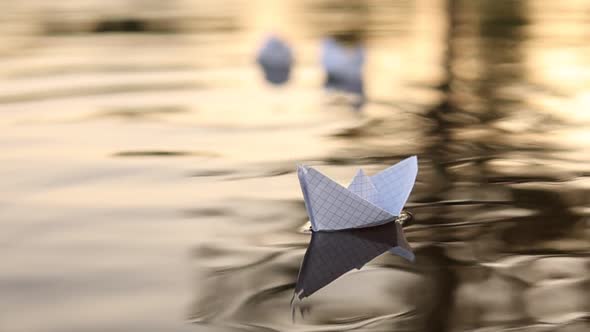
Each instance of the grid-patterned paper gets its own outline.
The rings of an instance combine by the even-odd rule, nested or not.
[[[392,220],[399,215],[413,187],[417,173],[417,160],[415,156],[406,159],[395,165],[371,177],[365,175],[361,169],[355,176],[347,189],[311,167],[299,166],[298,174],[308,214],[314,231],[325,230],[338,230],[373,226],[382,224]]]
[[[370,178],[364,173],[362,169],[359,169],[357,173],[350,184],[349,183],[348,189],[362,198],[372,203],[377,206],[379,206],[379,197],[378,192],[376,188],[373,184]]]
[[[396,216],[400,214],[409,196],[414,185],[418,170],[417,157],[412,156],[370,177],[372,182],[377,189],[380,198],[379,203],[381,208]]]
[[[312,168],[300,166],[298,174],[302,185],[305,201],[312,224],[313,230],[339,230],[343,229],[365,227],[375,225],[382,224],[395,219],[395,216],[365,200],[319,172]]]

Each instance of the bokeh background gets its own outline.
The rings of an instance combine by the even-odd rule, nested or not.
[[[345,331],[589,331],[590,321],[590,1],[427,0],[303,1],[251,0],[59,0],[1,0],[0,17],[0,331]],[[361,166],[371,174],[412,154],[419,155],[420,173],[407,207],[417,218],[406,234],[418,257],[414,265],[386,253],[361,270],[349,273],[301,303],[305,316],[292,320],[290,302],[298,269],[310,237],[303,231],[307,218],[294,168],[298,162],[313,165],[345,184]],[[363,105],[355,107],[347,95],[325,91],[326,74],[320,60],[322,40],[330,37],[365,50]],[[255,59],[267,36],[278,35],[292,47],[294,63],[289,82],[279,87],[266,82]]]

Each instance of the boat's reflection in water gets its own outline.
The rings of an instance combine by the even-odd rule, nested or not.
[[[295,289],[296,296],[300,299],[307,297],[319,290],[349,271],[362,268],[367,263],[376,257],[388,251],[393,254],[399,255],[410,261],[414,261],[414,255],[403,233],[402,222],[398,220],[374,227],[363,228],[329,232],[313,232],[309,246],[305,254]]]

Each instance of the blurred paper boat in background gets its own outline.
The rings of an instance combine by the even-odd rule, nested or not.
[[[272,36],[265,41],[258,54],[257,59],[258,64],[262,67],[265,79],[272,84],[277,85],[285,84],[289,79],[294,60],[291,49],[287,43],[278,37]]]
[[[356,95],[358,101],[356,102],[359,107],[364,103],[365,96],[363,74],[363,67],[365,60],[365,50],[361,45],[347,46],[338,42],[333,38],[328,38],[323,41],[322,45],[321,62],[326,75],[324,87],[329,90],[339,91]]]

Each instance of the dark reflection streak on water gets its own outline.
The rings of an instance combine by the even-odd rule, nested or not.
[[[402,312],[374,317],[372,316],[360,316],[342,319],[333,319],[327,322],[322,327],[313,327],[309,330],[305,329],[304,331],[350,331],[364,328],[368,328],[373,325],[383,324],[390,321],[394,324],[399,322],[405,319],[409,319],[415,316],[416,312],[412,310]],[[311,308],[303,303],[298,301],[293,308],[292,310],[299,309],[301,317],[303,320],[306,314],[310,313]],[[407,331],[398,327],[397,327],[392,331]],[[293,316],[293,323],[296,323],[296,316]]]
[[[549,176],[544,177],[540,176],[536,177],[493,177],[493,176],[488,179],[488,183],[495,184],[513,184],[524,183],[539,182],[543,182],[562,183],[571,181],[578,177],[582,177],[579,175],[575,175],[571,176],[564,176],[561,178],[557,178]]]
[[[333,318],[328,324],[336,324],[342,326],[342,330],[352,330],[360,328],[365,327],[369,325],[395,318],[396,319],[402,319],[406,317],[411,317],[416,313],[411,310],[409,311],[403,312],[389,315],[385,315],[377,317],[373,317],[368,315],[357,316],[353,317],[339,318]],[[398,331],[398,329],[395,330]]]
[[[197,157],[219,157],[219,155],[213,152],[205,151],[177,151],[155,150],[147,150],[143,151],[123,151],[114,153],[112,156],[117,157],[186,157],[194,156]]]
[[[63,89],[34,92],[24,94],[20,94],[0,96],[0,104],[7,104],[63,99],[68,99],[77,97],[100,96],[143,92],[158,91],[156,92],[202,89],[205,87],[201,82],[192,80],[169,83],[165,83],[133,84],[102,86],[79,88]]]
[[[185,33],[189,30],[201,30],[211,32],[231,32],[239,30],[241,27],[234,17],[230,14],[226,16],[213,16],[203,15],[200,11],[193,11],[193,15],[189,15],[183,14],[179,16],[155,15],[148,17],[129,13],[124,15],[110,18],[107,14],[106,18],[101,15],[97,16],[82,17],[82,21],[74,24],[70,21],[64,21],[57,19],[61,15],[53,15],[44,19],[41,23],[42,32],[46,35],[51,36],[70,36],[91,34],[118,34],[141,35],[145,34],[156,35],[171,36],[178,33]],[[168,2],[176,6],[173,1]],[[200,15],[193,16],[195,12]],[[56,12],[52,14],[60,14]]]
[[[409,311],[379,316],[346,326],[346,325],[336,327],[331,331],[346,331],[359,329],[364,327],[368,327],[368,326],[386,321],[398,322],[400,319],[409,318],[413,317],[415,312],[413,310],[409,310]],[[399,331],[400,329],[396,327],[395,331]]]
[[[99,20],[93,30],[94,33],[125,32],[123,33],[142,33],[146,32],[155,33],[171,33],[178,32],[178,28],[168,24],[154,24],[148,20],[145,20],[132,17],[125,18]]]
[[[288,250],[283,250],[285,251],[276,252],[265,256],[251,263],[243,265],[216,269],[212,273],[219,274],[225,274],[229,273],[236,272],[264,264],[269,262],[289,252]]]
[[[446,48],[443,58],[442,67],[446,77],[437,88],[444,97],[441,102],[427,112],[429,118],[434,120],[435,125],[427,135],[438,138],[431,147],[426,149],[426,154],[430,156],[435,174],[438,182],[431,192],[428,200],[437,201],[444,199],[444,193],[452,187],[453,178],[448,169],[448,156],[446,151],[452,140],[447,119],[447,114],[456,111],[456,103],[451,94],[452,84],[455,79],[453,71],[453,62],[458,51],[456,50],[458,22],[458,0],[446,0],[446,36],[445,40]],[[425,313],[428,323],[424,329],[433,332],[441,332],[451,330],[450,319],[455,290],[457,286],[457,277],[450,266],[451,262],[438,248],[433,247],[427,249],[433,253],[432,261],[438,269],[437,281],[439,293],[436,297],[437,304],[433,302],[431,312]],[[447,207],[443,205],[442,215]]]
[[[235,212],[228,209],[214,208],[203,208],[199,209],[188,209],[182,213],[188,217],[196,217],[194,218],[203,217],[218,217],[235,215]]]
[[[519,245],[531,245],[546,240],[557,238],[566,234],[582,219],[570,211],[567,203],[556,192],[530,189],[516,189],[513,192],[517,204],[526,208],[536,208],[542,212],[542,218],[526,219],[514,225],[514,227],[504,231],[502,235],[508,244]]]
[[[238,324],[234,327],[241,329],[240,330],[259,332],[257,331],[266,332],[281,332],[281,330],[275,329],[265,326],[253,324]]]
[[[196,65],[178,63],[180,64],[160,64],[155,67],[151,64],[147,65],[135,64],[128,64],[122,65],[112,64],[102,64],[82,65],[70,64],[61,66],[59,65],[29,68],[18,68],[2,75],[6,78],[17,79],[15,80],[49,77],[69,75],[92,74],[97,74],[114,73],[118,74],[127,73],[142,73],[146,72],[153,73],[165,73],[173,71],[186,71],[200,68]]]
[[[265,247],[273,248],[277,248],[296,249],[305,249],[307,248],[309,243],[307,242],[303,242],[299,243],[288,243],[280,244],[266,245]]]
[[[473,205],[509,205],[513,202],[509,201],[504,201],[482,200],[443,200],[439,201],[419,203],[407,203],[406,207],[410,209],[415,209],[431,207],[440,206],[450,206]]]
[[[500,220],[494,219],[489,221],[485,221],[469,222],[470,221],[462,222],[458,222],[442,223],[423,225],[414,225],[408,228],[406,232],[408,233],[415,232],[423,230],[427,230],[439,228],[454,228],[462,227],[485,226],[489,226],[493,222],[494,224],[503,223],[515,223],[516,221],[508,219],[509,220]]]
[[[462,166],[468,164],[482,164],[499,158],[503,155],[494,151],[489,151],[489,154],[482,154],[477,156],[465,157],[459,157],[452,160],[441,162],[441,166],[442,165],[449,167],[458,166]],[[536,147],[533,146],[529,147],[518,147],[520,152],[561,152],[564,150],[562,149],[547,147]],[[511,148],[508,145],[504,148]]]
[[[415,104],[407,101],[399,100],[387,100],[373,99],[369,99],[368,102],[377,105],[389,107],[397,113],[414,115],[417,116],[422,116],[421,111],[419,107]]]
[[[413,263],[406,263],[405,261],[397,260],[393,263],[371,263],[371,268],[377,268],[390,269],[394,271],[398,271],[400,270],[405,272],[403,273],[410,273],[416,276],[420,276],[424,273],[425,269],[423,266],[418,266]],[[420,249],[414,250],[419,254]],[[385,253],[385,255],[394,255],[389,253]]]
[[[410,156],[401,154],[397,155],[389,155],[378,156],[374,156],[364,157],[364,156],[353,158],[340,157],[332,156],[322,159],[325,163],[333,165],[355,165],[378,164],[391,164],[403,159],[404,159]]]
[[[269,299],[274,297],[278,294],[290,291],[295,287],[295,283],[288,283],[263,289],[252,295],[244,301],[243,305],[255,305]]]
[[[273,177],[285,175],[295,173],[295,171],[293,170],[273,170],[257,175],[252,175],[232,176],[227,178],[227,180],[235,181],[240,180],[255,178]]]
[[[507,86],[513,82],[522,82],[524,74],[522,43],[524,41],[522,33],[523,28],[527,21],[526,15],[527,11],[525,3],[514,1],[504,6],[500,6],[495,2],[488,2],[482,5],[483,18],[480,22],[481,33],[483,74],[478,82],[479,86],[477,93],[482,100],[483,108],[479,117],[482,124],[491,127],[496,120],[506,117],[508,110],[518,102],[508,101],[501,97],[500,88]],[[477,145],[484,155],[498,154],[493,145],[510,146],[509,150],[515,149],[510,143],[503,141],[504,135],[500,132],[495,137],[498,142],[478,141]],[[487,163],[481,162],[476,164],[480,170],[480,183],[486,183],[491,173]],[[510,71],[497,68],[502,64],[511,64]],[[498,52],[497,49],[506,49],[506,52]],[[518,149],[522,151],[522,146]]]
[[[343,324],[352,324],[365,321],[368,319],[373,318],[369,315],[361,315],[359,316],[353,316],[342,318],[337,318],[333,319],[331,323],[342,325]]]
[[[219,170],[211,169],[209,170],[202,170],[193,172],[188,174],[187,176],[192,177],[218,177],[230,175],[234,173],[235,173],[235,171],[227,170]]]
[[[510,253],[517,255],[532,255],[539,256],[539,258],[564,257],[590,257],[590,250],[582,250],[580,251],[570,250],[566,253],[560,249],[536,249],[532,249],[524,250],[514,250]]]
[[[136,121],[139,119],[153,118],[164,115],[175,114],[179,114],[188,112],[187,109],[176,106],[153,106],[151,107],[123,108],[119,108],[98,112],[94,114],[87,117],[86,119],[103,118],[119,118],[131,120]]]

